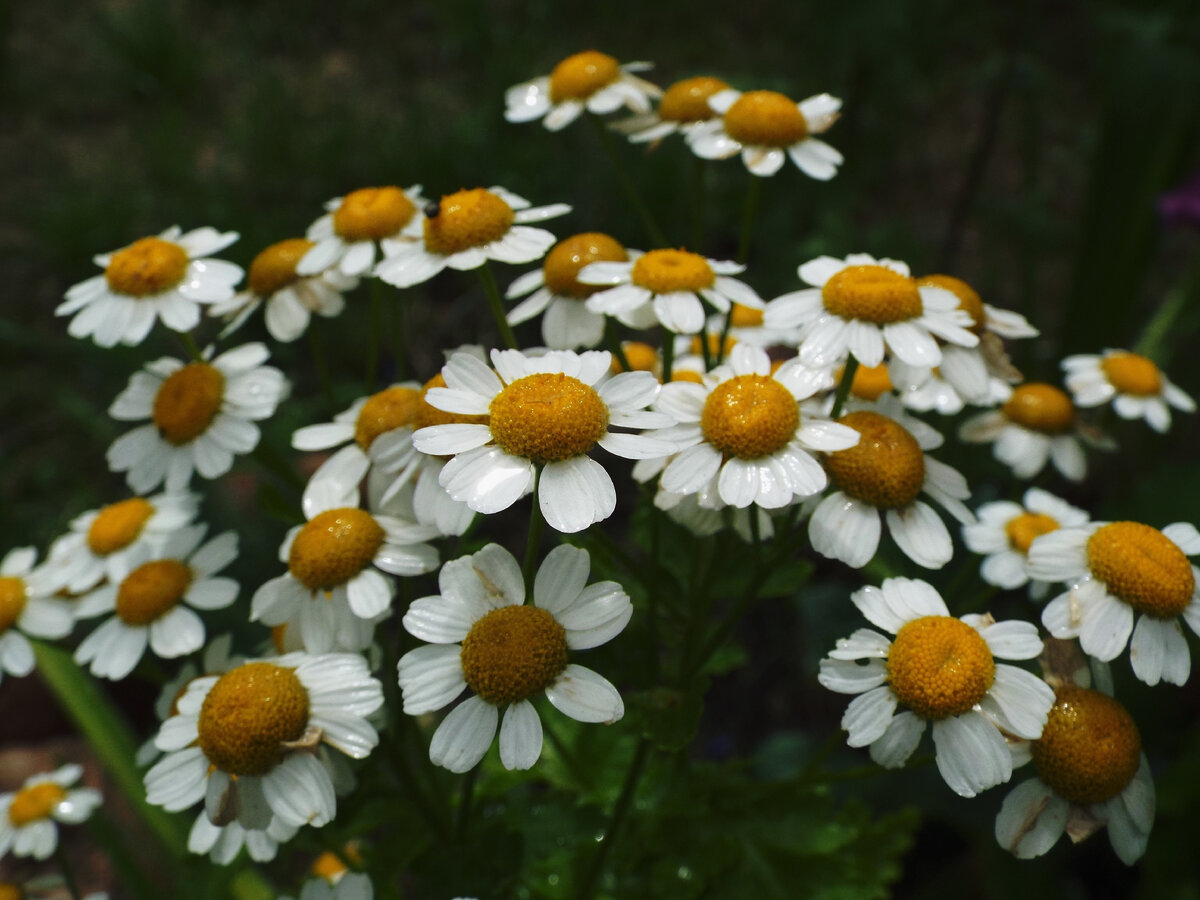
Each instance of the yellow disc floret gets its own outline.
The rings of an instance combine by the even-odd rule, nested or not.
[[[855,265],[846,267],[830,277],[821,290],[823,305],[830,312],[844,319],[855,319],[881,325],[917,318],[923,313],[923,304],[915,280],[886,267],[878,265]]]
[[[361,408],[355,423],[355,440],[361,449],[368,450],[378,436],[395,429],[413,425],[416,420],[421,402],[422,392],[417,389],[400,386],[392,386],[371,396]]]
[[[619,62],[614,58],[598,51],[590,50],[567,57],[557,64],[550,75],[549,88],[551,102],[558,103],[568,100],[583,100],[617,79],[620,74]]]
[[[1137,522],[1123,521],[1105,525],[1096,530],[1088,540],[1086,550],[1090,569],[1095,578],[1104,583],[1110,592],[1143,614],[1159,619],[1171,619],[1183,612],[1190,605],[1196,584],[1192,568],[1184,552],[1159,530]]]
[[[568,237],[557,243],[548,253],[543,264],[543,273],[546,287],[555,295],[579,299],[584,299],[598,291],[608,289],[603,285],[582,284],[577,279],[580,269],[593,262],[602,261],[624,262],[629,258],[624,247],[613,238],[603,233],[589,232]]]
[[[1074,425],[1075,415],[1074,407],[1067,393],[1052,385],[1043,383],[1026,383],[1015,388],[1011,397],[1002,405],[1002,412],[1011,421],[1028,429],[1048,434],[1061,434],[1070,431]]]
[[[268,297],[297,279],[296,266],[308,251],[314,246],[314,242],[301,238],[291,238],[273,244],[261,251],[251,263],[248,274],[248,284],[251,292],[260,297]]]
[[[20,827],[33,822],[49,818],[54,809],[66,796],[64,789],[55,782],[47,781],[24,788],[16,792],[10,805],[8,814],[11,824],[15,827]]]
[[[715,280],[715,274],[704,256],[681,249],[661,249],[647,252],[637,259],[632,267],[631,276],[632,283],[656,293],[693,292],[712,287]]]
[[[759,327],[763,325],[764,317],[764,310],[745,306],[735,303],[730,309],[730,326],[741,328]]]
[[[751,374],[734,377],[717,385],[707,398],[701,415],[700,426],[705,440],[726,457],[745,459],[758,459],[782,450],[793,438],[800,422],[799,406],[795,397],[782,385],[771,377]]]
[[[1057,794],[1070,803],[1083,806],[1102,803],[1120,794],[1134,777],[1140,765],[1141,741],[1137,727],[1124,707],[1112,698],[1098,692],[1081,688],[1059,688],[1040,739],[1031,744],[1032,756],[1039,778]]]
[[[198,719],[198,742],[205,756],[213,766],[232,775],[264,775],[281,762],[287,750],[286,744],[300,739],[309,724],[309,694],[292,669],[265,662],[252,662],[240,666],[221,676],[205,697]]]
[[[352,242],[378,240],[395,235],[409,222],[415,212],[415,206],[402,189],[393,186],[360,189],[347,194],[332,215],[334,231],[343,241]]]
[[[837,421],[860,432],[860,440],[855,446],[827,454],[825,461],[826,467],[837,486],[850,496],[881,509],[903,508],[915,501],[923,486],[925,474],[924,454],[913,435],[897,422],[885,416],[869,411],[856,411],[843,416]]]
[[[622,343],[621,348],[628,363],[631,371],[640,371],[657,372],[660,362],[659,351],[653,346],[644,342],[629,341]],[[618,358],[614,353],[612,368],[613,373],[625,371]]]
[[[147,625],[177,605],[182,599],[194,576],[190,567],[176,560],[166,559],[148,562],[133,570],[119,585],[116,601],[116,614],[126,624],[136,626]]]
[[[357,508],[347,507],[328,510],[315,516],[301,528],[294,539],[289,552],[289,572],[310,590],[329,590],[348,581],[368,566],[385,541],[385,531],[369,513]]]
[[[109,287],[115,293],[136,297],[157,295],[177,285],[185,276],[189,261],[188,253],[178,244],[155,237],[146,237],[113,254],[105,270],[105,277]]]
[[[539,462],[560,461],[587,453],[606,432],[609,419],[608,409],[595,390],[578,379],[561,373],[541,373],[525,376],[509,384],[492,400],[489,408],[491,433],[497,444],[507,453]]]
[[[86,538],[89,549],[98,556],[106,556],[129,545],[140,535],[143,527],[155,511],[153,506],[142,497],[135,497],[102,507],[89,527]]]
[[[331,851],[325,851],[318,855],[310,867],[310,873],[314,876],[322,878],[332,884],[337,884],[340,880],[349,870],[346,860],[359,867],[363,861],[356,841],[351,841],[344,845],[339,854]]]
[[[487,245],[504,237],[514,223],[515,213],[508,203],[487,189],[477,188],[443,196],[440,202],[427,208],[423,224],[425,247],[429,252],[448,256],[475,247]]]
[[[188,443],[206,431],[219,411],[223,401],[224,375],[216,368],[206,363],[193,362],[177,370],[167,377],[159,388],[152,406],[152,421],[165,441],[176,446]]]
[[[719,92],[728,88],[728,84],[720,79],[708,76],[700,76],[679,81],[670,86],[664,93],[659,103],[658,114],[660,119],[681,123],[688,123],[712,119],[717,115],[708,103],[709,98]]]
[[[1107,355],[1100,361],[1101,368],[1106,378],[1118,392],[1135,396],[1156,396],[1162,392],[1162,376],[1157,366],[1145,356],[1127,352],[1115,352]]]
[[[965,713],[982,700],[994,681],[995,665],[992,654],[983,638],[976,629],[958,619],[944,616],[926,616],[907,622],[898,632],[887,657],[888,682],[901,703],[923,718],[936,720]]]
[[[443,388],[448,387],[443,376],[439,372],[426,382],[421,392],[418,406],[413,424],[414,430],[435,425],[454,424],[488,424],[488,415],[471,415],[446,412],[429,404],[426,399],[429,389],[436,387]]]
[[[0,882],[0,900],[25,900],[26,895],[19,885],[9,882]]]
[[[24,610],[27,600],[27,591],[25,583],[22,578],[11,576],[0,576],[0,635],[4,634],[17,620]]]
[[[807,122],[795,101],[780,93],[769,91],[751,91],[742,94],[724,114],[724,127],[727,134],[735,140],[747,145],[775,147],[787,147],[805,138],[809,132]]]
[[[491,611],[473,625],[462,644],[461,661],[465,681],[475,694],[492,705],[506,705],[531,698],[552,684],[567,666],[567,646],[565,630],[549,612],[538,607],[510,605]]]
[[[922,286],[926,285],[942,288],[954,294],[959,299],[959,309],[965,310],[972,318],[972,324],[969,329],[978,336],[986,330],[986,313],[983,302],[980,296],[969,284],[953,276],[937,274],[920,277],[917,283]]]
[[[889,393],[894,389],[886,363],[872,367],[859,365],[854,374],[850,390],[853,396],[873,402],[884,393]],[[837,380],[839,384],[844,374],[844,367],[837,372]]]
[[[1052,517],[1041,513],[1023,512],[1008,521],[1005,526],[1006,534],[1011,547],[1021,553],[1027,555],[1032,542],[1039,536],[1059,529],[1059,523]]]

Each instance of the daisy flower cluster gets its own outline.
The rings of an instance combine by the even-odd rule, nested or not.
[[[69,288],[56,314],[100,348],[149,346],[107,413],[132,427],[110,444],[105,461],[120,488],[104,506],[74,515],[50,548],[12,547],[0,560],[0,678],[23,678],[48,659],[57,691],[95,691],[88,678],[154,682],[157,727],[134,759],[112,761],[123,790],[140,783],[134,804],[188,817],[182,848],[237,871],[325,847],[292,891],[305,899],[370,900],[381,877],[406,894],[478,894],[476,882],[446,870],[446,847],[483,846],[518,809],[576,809],[586,835],[558,840],[589,897],[644,779],[656,779],[660,795],[687,790],[688,766],[663,763],[695,737],[707,688],[757,600],[783,596],[842,605],[812,612],[823,622],[865,618],[805,674],[850,700],[839,720],[848,743],[885,769],[914,768],[927,730],[939,779],[956,795],[970,799],[1033,769],[997,808],[995,840],[1022,859],[1106,828],[1117,857],[1131,865],[1145,852],[1155,813],[1153,778],[1137,724],[1117,696],[1127,654],[1132,676],[1150,686],[1190,681],[1190,632],[1200,632],[1200,533],[1193,524],[1094,520],[1074,486],[1089,477],[1085,444],[1114,450],[1103,407],[1163,434],[1196,404],[1147,356],[1125,349],[1063,359],[1064,385],[1024,379],[1005,342],[1040,338],[1023,314],[995,306],[963,278],[850,247],[789,262],[788,291],[764,296],[745,243],[735,259],[672,243],[639,205],[649,245],[586,221],[561,238],[544,226],[575,211],[566,202],[535,203],[499,185],[446,191],[385,183],[348,190],[240,265],[222,260],[238,233],[174,227],[94,258],[104,271]],[[801,99],[700,73],[661,89],[647,79],[652,66],[585,49],[505,92],[504,120],[557,132],[581,118],[666,154],[678,134],[699,165],[740,156],[753,190],[791,164],[819,183],[836,177],[844,157],[826,139],[843,105],[827,92]],[[43,859],[55,853],[58,826],[88,819],[101,800],[71,764],[0,796],[0,852]],[[296,351],[238,336],[261,325],[271,342],[290,345],[338,316],[358,321],[368,377],[304,399],[277,365]],[[390,354],[380,346],[379,309],[396,322],[440,280],[475,271],[479,306],[447,347],[400,327]],[[984,443],[1008,470],[998,484],[970,485],[954,452]],[[849,598],[805,597],[806,579],[855,579]],[[1066,480],[1064,497],[1029,483],[1050,465]],[[181,358],[148,349],[167,336],[185,347]],[[493,264],[522,267],[501,291]],[[745,657],[764,668],[774,661],[750,647]],[[236,528],[216,524],[236,506]],[[371,291],[371,320],[356,297]]]

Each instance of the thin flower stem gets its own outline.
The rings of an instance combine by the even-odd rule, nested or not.
[[[690,190],[692,206],[691,251],[699,252],[703,242],[707,209],[707,177],[708,168],[707,161],[693,154],[692,159],[692,172]]]
[[[842,376],[838,386],[833,407],[830,414],[830,418],[835,420],[839,417],[850,392],[856,372],[859,366],[858,360],[852,355],[847,357]]]
[[[717,348],[715,361],[714,365],[720,365],[723,361],[725,357],[725,353],[732,322],[732,316],[733,310],[732,306],[725,314],[719,341]]]
[[[1179,316],[1188,306],[1189,295],[1194,295],[1196,289],[1189,291],[1185,282],[1169,291],[1153,317],[1144,328],[1132,351],[1152,359],[1161,360],[1164,345]],[[1184,280],[1200,281],[1200,264],[1193,271],[1190,278]]]
[[[702,356],[706,372],[711,371],[714,365],[709,339],[709,334],[706,328],[702,328],[698,335],[700,342]],[[703,300],[697,294],[697,299]]]
[[[370,322],[364,381],[366,392],[373,393],[375,389],[378,370],[382,324],[382,292],[385,284],[379,279],[372,279],[370,294]]]
[[[760,204],[763,178],[753,175],[749,175],[750,181],[748,187],[743,209],[742,227],[737,257],[737,262],[743,265],[747,261],[751,242]]]
[[[393,360],[394,372],[394,380],[398,382],[404,380],[407,375],[408,364],[406,348],[406,336],[404,316],[405,307],[401,296],[397,296],[391,305],[392,315]]]
[[[327,362],[322,344],[315,328],[311,327],[306,330],[307,339],[312,360],[317,372],[321,390],[329,409],[336,409],[336,404],[332,389],[332,383]]]
[[[539,493],[541,473],[541,469],[536,469],[532,494],[532,506],[526,547],[522,570],[524,582],[526,586],[527,596],[531,595],[537,559],[540,546],[542,529],[544,522],[544,518],[540,508],[540,500]]]
[[[612,319],[606,315],[604,325],[604,340],[610,351],[619,364],[623,372],[631,372],[632,368],[627,357],[616,332]]]
[[[562,759],[564,764],[581,787],[587,787],[591,784],[586,768],[580,765],[575,753],[567,744],[562,737],[552,725],[549,717],[542,717],[542,723],[543,733],[553,746],[555,750]]]
[[[664,327],[663,332],[662,363],[662,383],[667,385],[671,380],[673,369],[675,348],[674,343],[675,333],[669,330]]]
[[[179,332],[179,337],[188,355],[195,361],[203,361],[203,356],[195,340],[190,332]]]
[[[468,829],[476,785],[482,764],[477,764],[468,771],[462,779],[460,791],[460,802],[456,827],[456,834],[460,843],[464,838]]]
[[[517,349],[518,345],[513,330],[508,322],[507,317],[494,276],[491,270],[489,262],[485,261],[483,265],[477,268],[480,280],[487,296],[492,313],[498,327],[505,346],[510,349]]]
[[[610,161],[622,190],[640,218],[648,236],[653,244],[658,247],[666,247],[668,243],[666,236],[659,226],[621,163],[619,155],[610,135],[600,118],[591,112],[586,112],[586,117],[598,135],[601,144]]]
[[[73,900],[81,900],[81,894],[71,866],[64,850],[63,843],[59,840],[55,850],[54,855],[68,892]]]
[[[644,736],[639,742],[605,832],[597,847],[595,855],[581,882],[576,894],[577,900],[589,900],[594,894],[599,877],[603,870],[605,860],[627,815],[638,785],[644,773],[652,745]]]

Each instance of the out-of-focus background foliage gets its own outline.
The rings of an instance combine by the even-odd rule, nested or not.
[[[1058,382],[1062,354],[1131,346],[1165,298],[1176,295],[1183,311],[1155,347],[1156,358],[1185,390],[1200,395],[1200,236],[1195,225],[1166,226],[1155,211],[1159,196],[1200,168],[1200,10],[1189,0],[979,3],[908,0],[744,2],[707,6],[686,0],[585,5],[456,0],[439,2],[163,0],[45,1],[0,6],[0,448],[0,551],[29,542],[44,548],[77,513],[123,496],[123,483],[105,469],[104,450],[127,427],[106,417],[106,408],[143,360],[181,348],[161,331],[144,347],[106,351],[69,338],[53,311],[68,286],[98,272],[90,257],[174,224],[238,230],[243,238],[223,256],[245,265],[263,245],[302,233],[328,199],[364,185],[421,183],[430,197],[465,187],[500,184],[539,203],[567,201],[576,211],[553,226],[557,234],[600,229],[642,248],[647,239],[616,189],[608,161],[583,122],[559,134],[503,122],[503,90],[583,48],[654,62],[653,81],[715,73],[741,89],[772,88],[798,98],[826,90],[845,99],[844,116],[828,137],[848,161],[830,184],[808,181],[790,166],[766,184],[747,278],[766,298],[796,287],[795,265],[817,254],[862,251],[908,260],[916,272],[944,271],[967,279],[994,305],[1020,311],[1043,330],[1043,338],[1012,348],[1029,378]],[[1196,898],[1194,810],[1200,807],[1200,691],[1134,683],[1121,660],[1118,689],[1139,718],[1158,778],[1160,813],[1144,864],[1131,871],[1117,863],[1102,837],[1029,864],[1006,859],[989,836],[1004,787],[971,802],[952,796],[931,770],[850,782],[836,790],[886,812],[914,804],[924,815],[896,892],[898,896],[1044,895]],[[843,699],[824,696],[815,681],[816,660],[852,622],[845,597],[862,579],[825,566],[802,604],[762,611],[748,623],[746,648],[760,663],[715,682],[696,754],[756,754],[757,764],[785,776],[797,751],[836,726]],[[1119,455],[1100,459],[1083,487],[1044,482],[1102,518],[1137,518],[1154,525],[1200,520],[1200,426],[1181,414],[1167,437],[1118,421]],[[622,145],[619,151],[674,242],[720,258],[734,254],[747,175],[737,162],[699,168],[677,141],[652,151]],[[408,318],[414,369],[425,378],[440,364],[439,349],[463,340],[454,323],[481,310],[475,280],[449,273],[428,286]],[[365,309],[352,307],[341,321],[322,323],[322,341],[335,362],[338,410],[359,393]],[[267,502],[259,474],[230,479],[217,503],[234,521],[260,522],[255,502]],[[286,454],[290,430],[336,411],[318,400],[286,406],[267,431],[270,451]],[[281,530],[242,529],[245,572],[269,572]],[[308,349],[303,341],[275,352],[303,398],[319,396]],[[983,452],[963,466],[973,484],[996,484],[976,502],[1018,489]],[[699,247],[692,231],[690,192],[698,176],[707,178],[707,214]],[[842,749],[835,758],[861,766],[866,756]]]

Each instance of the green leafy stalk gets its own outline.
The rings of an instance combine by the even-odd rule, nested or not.
[[[513,331],[509,323],[490,264],[486,260],[483,265],[476,268],[488,299],[489,305],[505,346],[510,349],[518,349],[518,344]]]
[[[598,135],[601,144],[610,161],[622,190],[640,218],[648,236],[656,247],[667,247],[668,243],[665,234],[658,225],[621,162],[616,148],[613,144],[611,136],[598,116],[588,111],[585,115]]]
[[[839,417],[850,392],[859,364],[857,359],[851,355],[847,359],[836,393],[834,405],[830,414],[830,418],[835,420]]]

